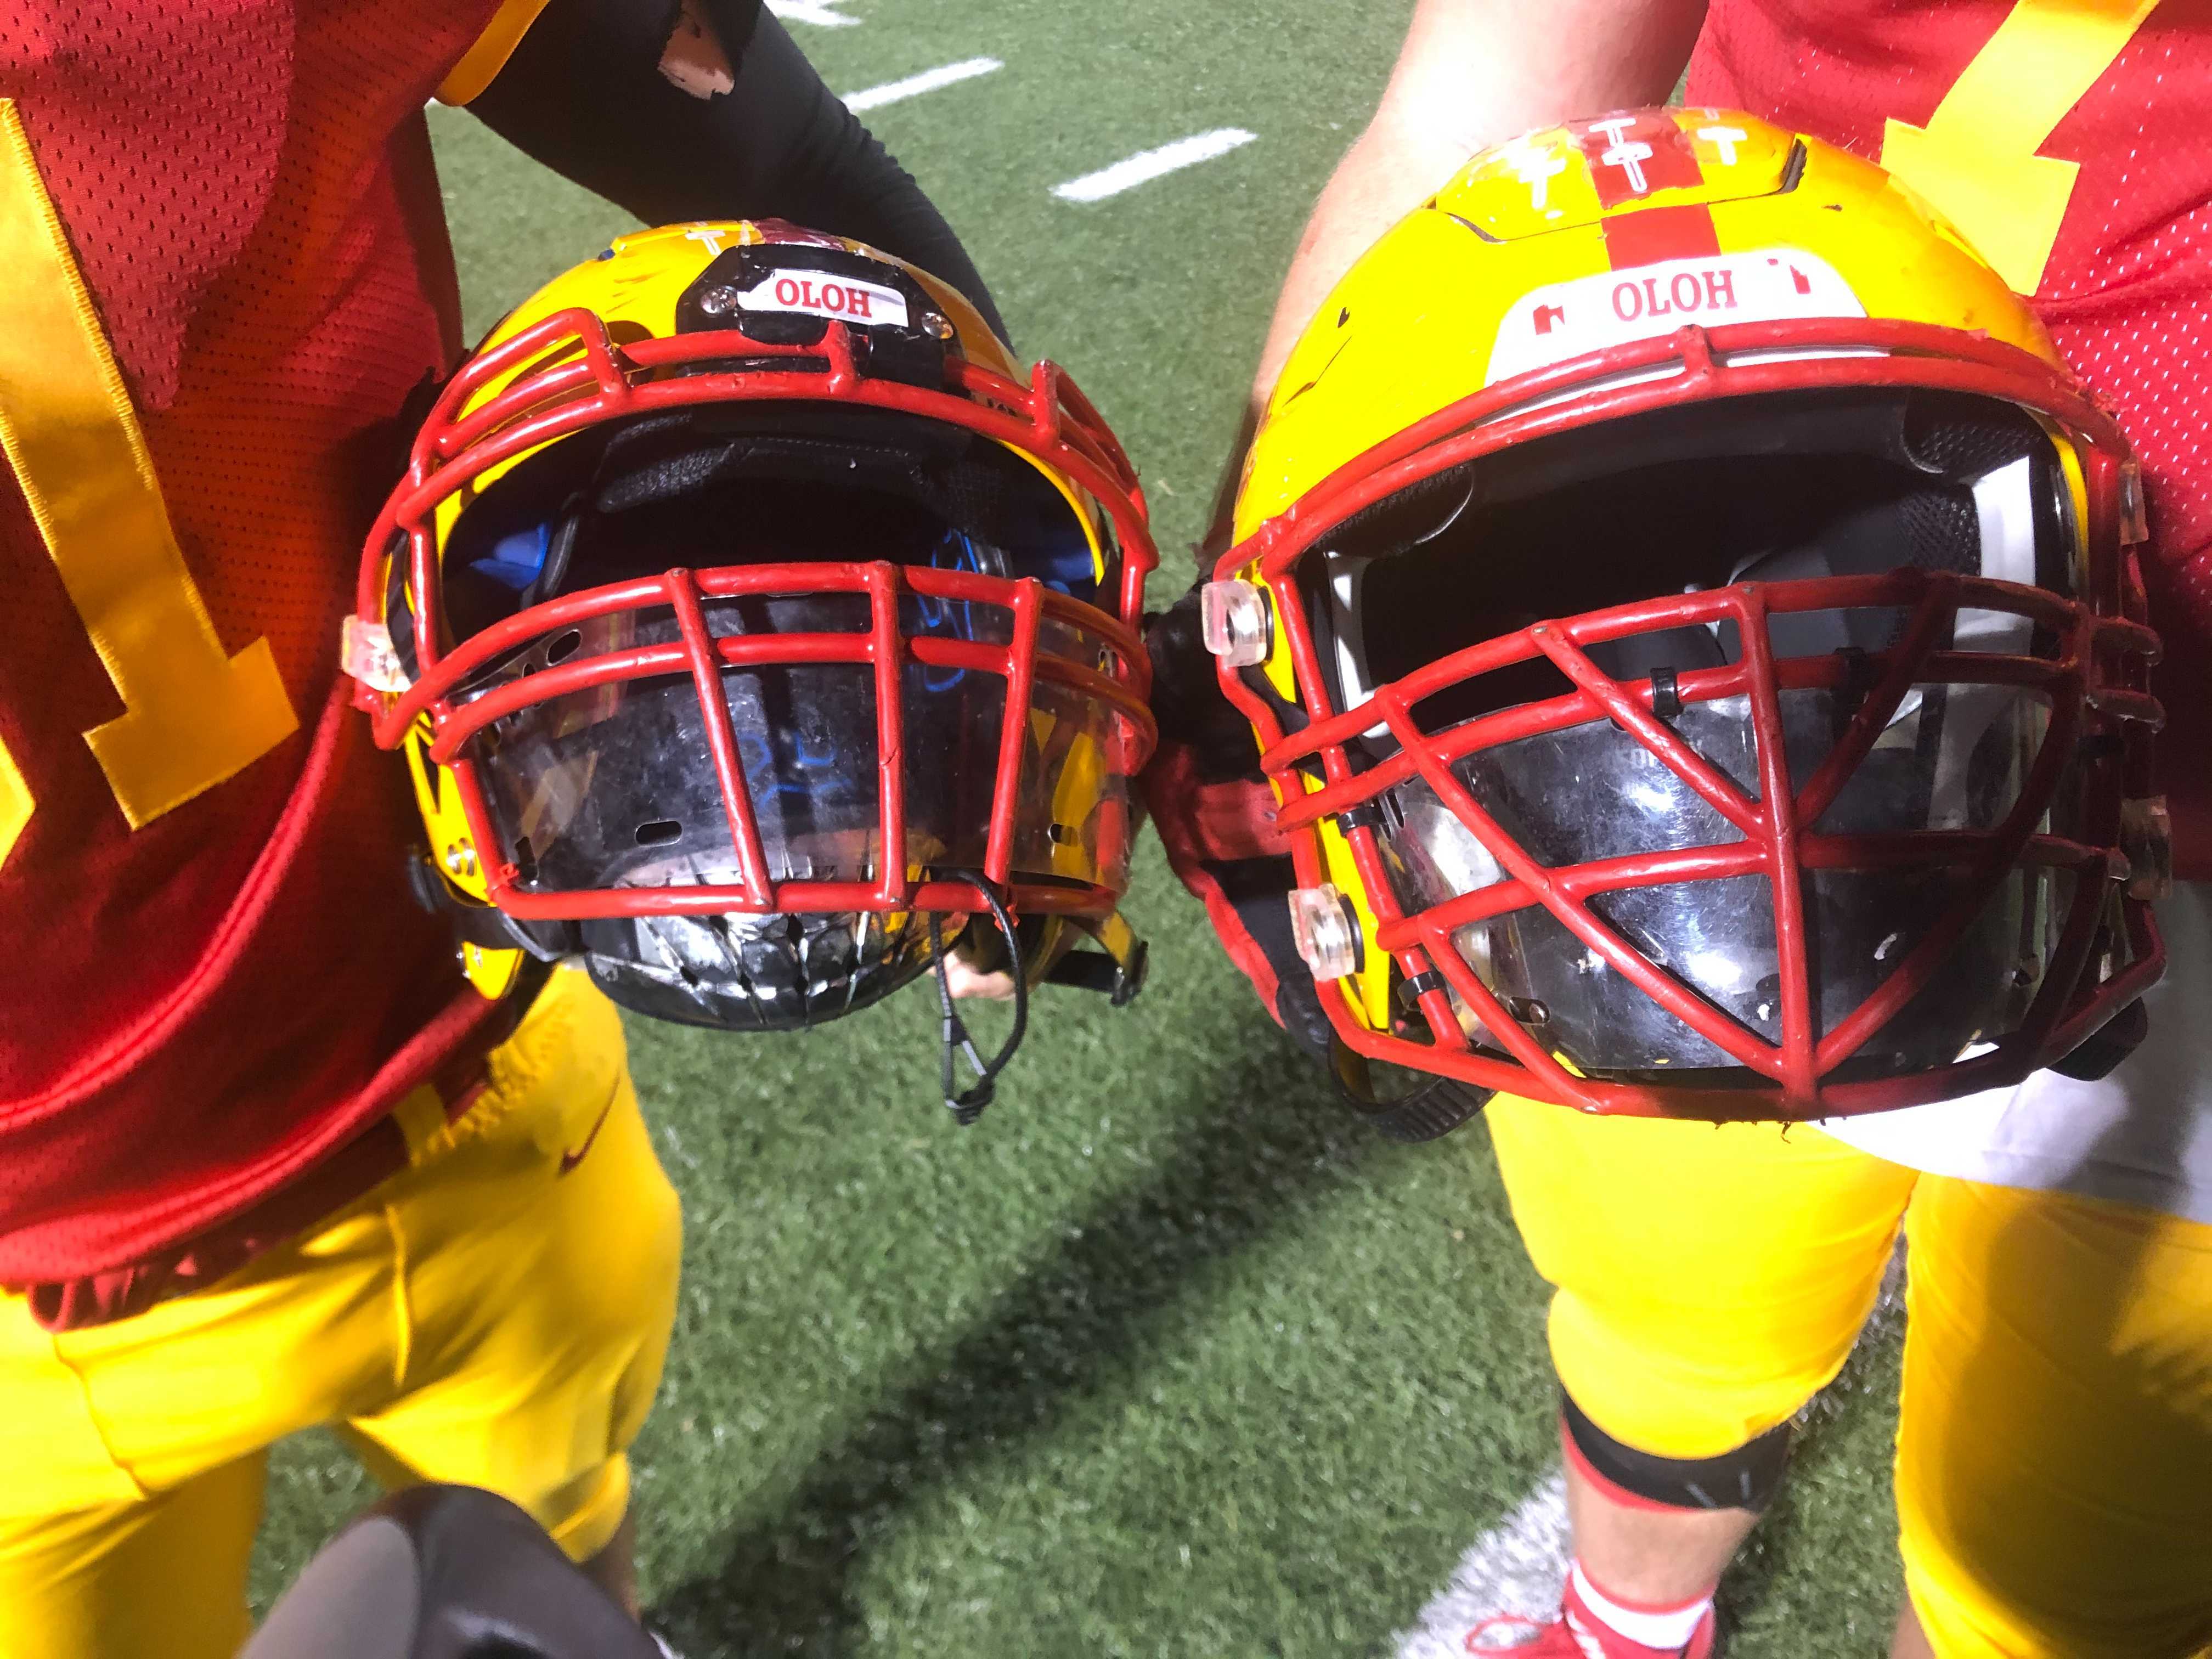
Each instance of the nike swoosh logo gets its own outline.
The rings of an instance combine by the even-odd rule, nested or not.
[[[558,1168],[558,1176],[565,1176],[588,1154],[611,1109],[612,1099],[604,1108],[580,1146],[572,1152],[564,1152]]]

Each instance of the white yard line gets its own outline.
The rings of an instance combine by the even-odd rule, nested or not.
[[[1463,1555],[1447,1587],[1421,1610],[1416,1625],[1393,1638],[1398,1659],[1466,1659],[1468,1634],[1485,1619],[1504,1613],[1521,1613],[1534,1618],[1555,1616],[1566,1571],[1568,1526],[1563,1474],[1555,1469],[1500,1523],[1482,1534]]]
[[[767,0],[769,9],[781,20],[806,23],[820,27],[833,27],[858,26],[861,19],[845,15],[835,9],[844,0]]]
[[[1227,128],[1200,134],[1136,155],[1096,173],[1054,186],[1052,193],[1063,200],[1089,204],[1110,197],[1169,173],[1215,158],[1253,140],[1255,135],[1242,129]]]
[[[847,95],[843,100],[849,111],[858,113],[939,89],[969,79],[995,72],[1004,66],[1000,59],[981,57],[954,63]]]

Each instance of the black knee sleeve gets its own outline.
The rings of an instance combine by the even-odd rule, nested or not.
[[[1741,1509],[1760,1514],[1769,1505],[1786,1469],[1790,1443],[1790,1425],[1785,1422],[1729,1453],[1708,1459],[1668,1459],[1630,1448],[1606,1434],[1562,1391],[1562,1419],[1572,1448],[1598,1476],[1636,1498],[1667,1507],[1702,1510]]]

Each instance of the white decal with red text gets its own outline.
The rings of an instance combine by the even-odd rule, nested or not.
[[[1741,322],[1820,317],[1863,318],[1866,313],[1848,285],[1826,261],[1797,250],[1780,249],[1753,253],[1696,256],[1588,276],[1533,289],[1506,313],[1493,347],[1486,384],[1628,341],[1664,336],[1687,324],[1713,328]]]
[[[748,312],[797,313],[860,325],[908,327],[909,322],[907,299],[893,289],[856,279],[820,272],[793,270],[772,273],[738,295],[740,307]]]

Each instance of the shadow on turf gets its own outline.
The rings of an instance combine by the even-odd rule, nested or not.
[[[823,1454],[781,1514],[738,1535],[720,1571],[678,1586],[649,1615],[694,1654],[839,1656],[866,1632],[847,1589],[873,1539],[890,1531],[904,1507],[976,1458],[1004,1456],[1009,1442],[1049,1429],[1062,1405],[1094,1385],[1098,1370],[1136,1340],[1135,1328],[1205,1263],[1264,1238],[1304,1198],[1336,1186],[1382,1147],[1285,1045],[1267,1042],[1218,1070],[1194,1108],[1194,1123],[1152,1182],[1091,1215],[1075,1237],[1038,1261],[986,1318],[939,1357],[932,1376],[885,1402],[852,1437]]]
[[[735,1535],[720,1570],[678,1585],[648,1614],[689,1653],[755,1659],[796,1654],[833,1659],[858,1650],[867,1632],[847,1587],[876,1539],[890,1535],[903,1510],[979,1458],[1003,1456],[1023,1437],[1050,1431],[1062,1407],[1097,1384],[1100,1372],[1138,1340],[1137,1328],[1206,1263],[1267,1238],[1304,1200],[1341,1184],[1387,1146],[1344,1109],[1325,1083],[1287,1048],[1262,1040],[1197,1090],[1196,1121],[1152,1181],[1091,1214],[1073,1237],[1042,1260],[969,1333],[942,1352],[929,1379],[890,1398],[850,1437],[823,1453],[781,1513]],[[1732,1626],[1757,1620],[1802,1522],[1788,1488],[1724,1583],[1721,1598]],[[1817,1478],[1826,1428],[1843,1393],[1888,1384],[1896,1338],[1893,1330],[1860,1344],[1826,1398],[1809,1409],[1796,1459],[1798,1479]]]

